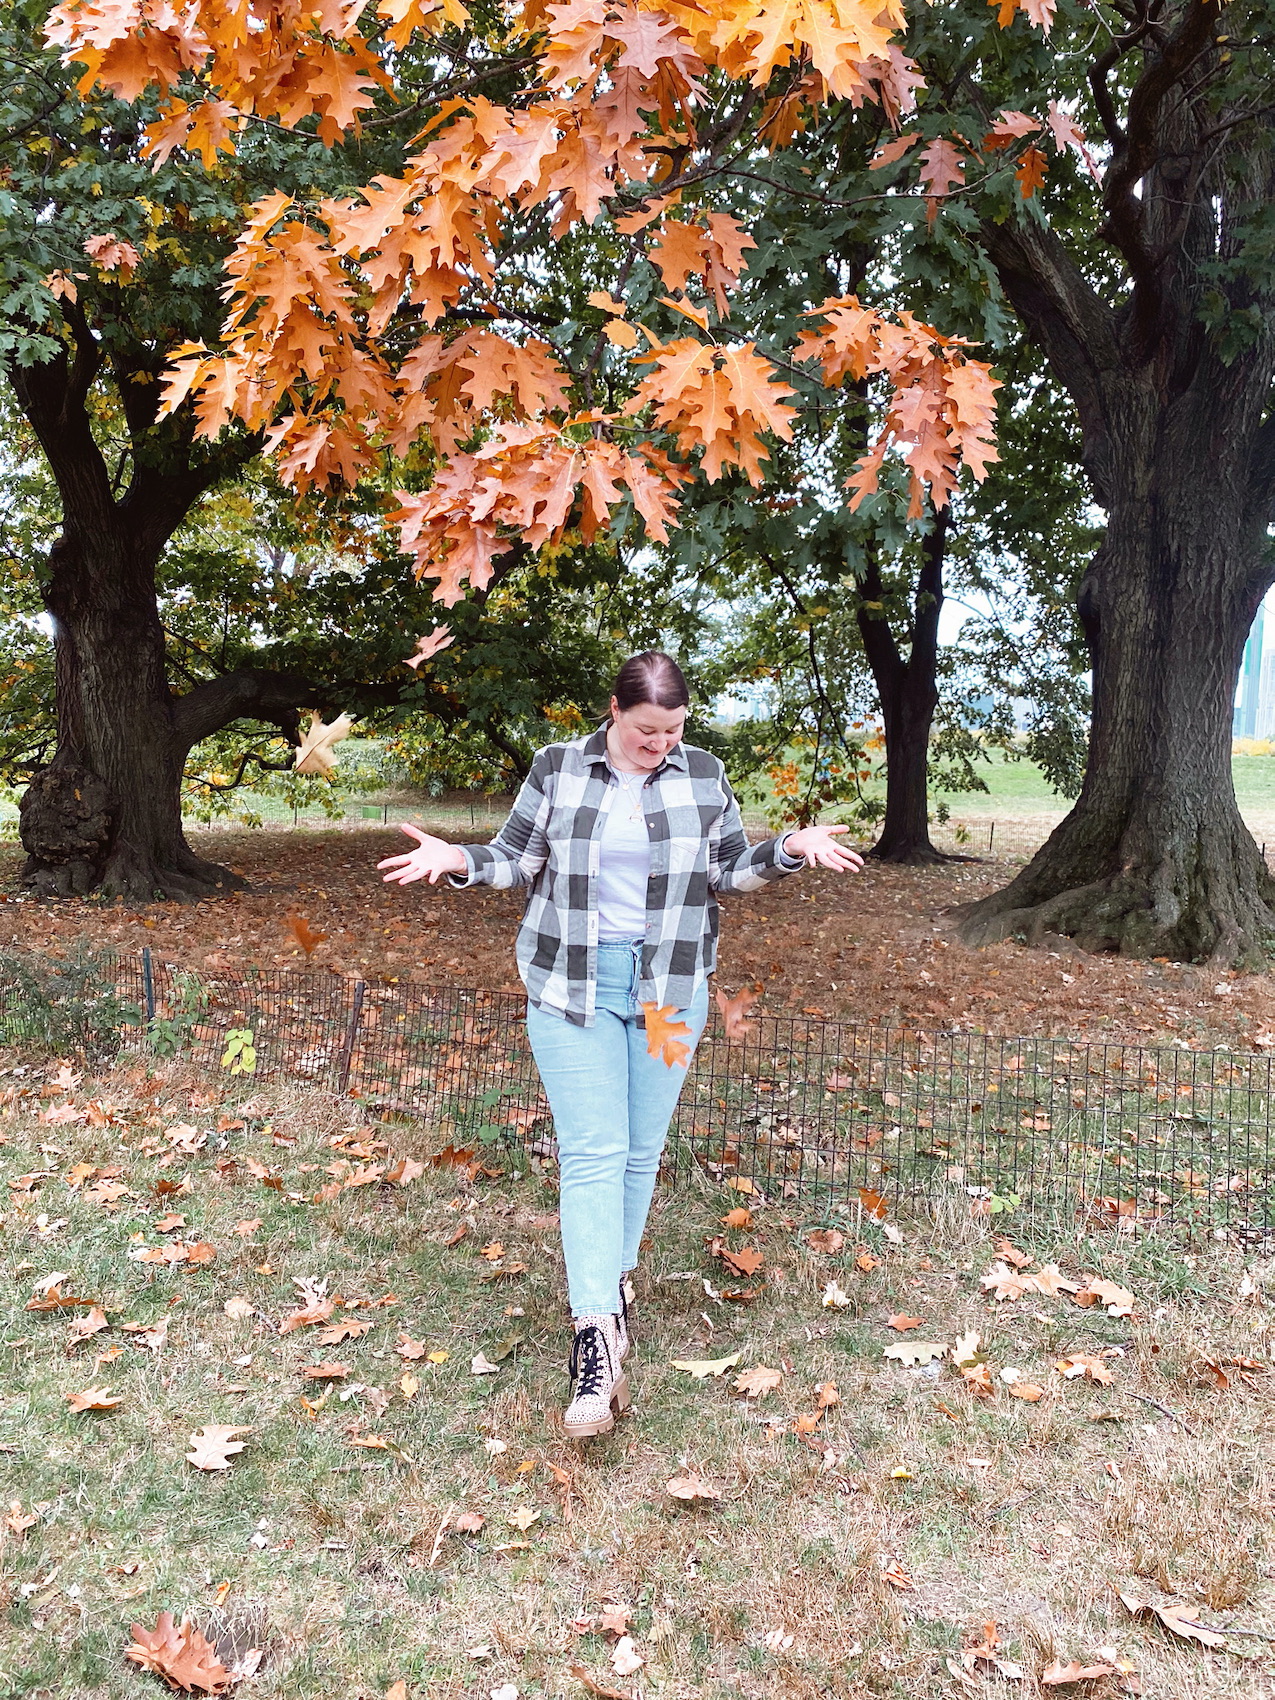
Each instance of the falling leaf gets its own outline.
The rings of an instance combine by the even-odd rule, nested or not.
[[[697,1379],[703,1379],[709,1376],[719,1377],[739,1363],[742,1353],[737,1352],[729,1356],[715,1360],[671,1360],[671,1368],[687,1372]]]
[[[846,1308],[851,1302],[848,1294],[842,1289],[837,1281],[833,1279],[828,1282],[822,1294],[822,1305],[826,1308],[833,1308],[837,1309]]]
[[[745,988],[731,998],[719,987],[715,992],[715,1000],[722,1017],[727,1039],[731,1041],[747,1038],[754,1026],[746,1019],[748,1012],[761,995],[760,988]]]
[[[127,1648],[125,1658],[162,1677],[172,1688],[186,1693],[220,1694],[230,1687],[232,1676],[217,1656],[215,1647],[186,1618],[175,1628],[171,1612],[160,1612],[155,1630],[145,1630],[138,1622],[132,1625],[133,1643]]]
[[[841,1251],[845,1242],[844,1235],[836,1229],[819,1229],[807,1234],[806,1243],[812,1250],[823,1255],[835,1255]]]
[[[653,1003],[643,1003],[641,1007],[644,1014],[648,1054],[661,1057],[669,1068],[678,1063],[685,1067],[690,1054],[690,1047],[681,1036],[689,1037],[693,1031],[686,1022],[674,1019],[680,1012],[675,1005],[658,1006]]]
[[[783,1377],[781,1372],[761,1366],[757,1366],[741,1374],[732,1384],[734,1391],[743,1394],[746,1398],[755,1400],[764,1397],[782,1384]]]
[[[312,954],[319,944],[329,938],[326,933],[313,929],[308,919],[299,913],[289,913],[285,919],[285,926],[287,931],[308,957]]]
[[[415,670],[453,643],[455,635],[447,625],[435,627],[418,638],[416,650],[403,663]]]
[[[944,1342],[910,1341],[883,1348],[883,1356],[906,1366],[925,1365],[945,1356],[948,1348]]]
[[[72,1412],[81,1412],[89,1410],[107,1410],[122,1404],[122,1396],[116,1396],[103,1387],[91,1387],[81,1392],[67,1395],[67,1401]]]
[[[880,1193],[867,1188],[859,1187],[858,1192],[860,1203],[865,1214],[878,1221],[884,1220],[888,1212],[888,1203],[885,1197]]]
[[[223,1303],[223,1313],[232,1320],[245,1320],[254,1316],[255,1310],[250,1301],[240,1295],[234,1295]]]
[[[348,736],[353,726],[351,717],[343,713],[330,724],[325,724],[317,712],[311,712],[309,727],[298,746],[294,762],[294,771],[318,776],[326,776],[334,772],[337,764],[332,751],[335,744]]]
[[[230,1468],[233,1456],[244,1449],[246,1443],[234,1437],[252,1432],[251,1427],[211,1424],[189,1436],[192,1450],[185,1455],[188,1462],[202,1471],[220,1471]]]
[[[903,1332],[923,1326],[923,1318],[911,1316],[904,1314],[893,1314],[887,1317],[887,1326],[898,1332]]]

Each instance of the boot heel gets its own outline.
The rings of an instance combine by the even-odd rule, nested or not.
[[[622,1374],[617,1380],[613,1387],[611,1394],[611,1407],[618,1415],[631,1407],[631,1398],[627,1376]]]

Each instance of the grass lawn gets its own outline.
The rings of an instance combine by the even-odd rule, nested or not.
[[[998,1302],[980,1289],[997,1233],[961,1196],[935,1198],[933,1219],[882,1225],[855,1213],[809,1218],[798,1201],[753,1204],[751,1223],[724,1225],[740,1195],[702,1183],[660,1194],[638,1286],[635,1410],[608,1439],[575,1447],[560,1432],[566,1346],[553,1179],[506,1152],[484,1172],[428,1163],[440,1142],[419,1125],[368,1123],[358,1103],[133,1063],[91,1078],[10,1058],[0,1083],[5,1261],[0,1456],[3,1479],[0,1694],[55,1700],[120,1700],[162,1693],[158,1679],[125,1662],[130,1623],[189,1613],[232,1656],[265,1649],[244,1695],[358,1700],[481,1700],[613,1693],[681,1700],[1054,1693],[1186,1700],[1271,1694],[1275,1624],[1271,1266],[1226,1248],[1001,1221],[1032,1266],[1056,1264],[1035,1291]],[[239,1427],[244,1447],[221,1472],[186,1463],[193,1433],[212,1423]],[[1047,1289],[1101,1275],[1132,1295],[1131,1318]],[[1152,1610],[1133,1614],[1116,1591],[1214,1630],[1172,1634]],[[1045,1672],[1074,1660],[1108,1673],[1065,1687],[1041,1686]],[[713,1251],[712,1238],[764,1261],[743,1281]],[[745,1398],[733,1382],[758,1367],[774,1371],[772,1391]],[[911,1368],[882,1354],[921,1340],[940,1355]],[[96,1386],[119,1403],[76,1412],[69,1397]],[[673,1360],[732,1360],[719,1376],[675,1369]],[[689,1474],[713,1495],[688,1502],[667,1489]],[[977,1645],[1023,1671],[1005,1687]],[[406,1156],[425,1164],[393,1185],[385,1167]],[[326,1316],[287,1327],[306,1306]]]

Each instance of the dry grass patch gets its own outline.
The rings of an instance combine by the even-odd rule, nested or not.
[[[1066,1282],[1096,1274],[1134,1294],[1132,1319],[1039,1291],[998,1303],[979,1288],[997,1236],[957,1198],[892,1231],[858,1212],[807,1218],[798,1201],[759,1206],[745,1226],[724,1226],[733,1195],[705,1185],[659,1196],[638,1286],[635,1414],[605,1441],[573,1447],[559,1427],[567,1342],[551,1177],[506,1152],[483,1174],[427,1165],[438,1143],[419,1127],[367,1123],[358,1105],[298,1091],[125,1066],[96,1078],[20,1065],[0,1076],[5,1268],[0,1434],[4,1487],[0,1693],[54,1700],[157,1695],[158,1679],[123,1661],[129,1624],[188,1614],[229,1656],[264,1649],[244,1695],[382,1697],[395,1681],[429,1700],[584,1696],[578,1669],[603,1688],[667,1699],[1014,1694],[1270,1696],[1274,1627],[1269,1269],[1232,1251],[1010,1223],[1031,1270],[1053,1265]],[[245,1431],[224,1471],[188,1464],[191,1434],[218,1423]],[[1121,1604],[1116,1594],[1185,1613],[1226,1639],[1206,1647]],[[884,1349],[918,1339],[944,1348],[930,1364],[886,1360]],[[366,1175],[405,1155],[428,1166],[408,1186]],[[1063,1688],[1042,1677],[1073,1660],[1111,1673]],[[762,1256],[745,1284],[709,1246]],[[992,1622],[1010,1682],[975,1651]],[[96,1385],[120,1403],[76,1412],[67,1398]],[[715,1497],[677,1499],[666,1483],[690,1473]],[[1108,1380],[1061,1374],[1062,1360],[1090,1360]],[[739,1356],[720,1376],[671,1366]],[[737,1379],[761,1367],[778,1373],[770,1390]],[[822,1302],[834,1279],[846,1303]]]

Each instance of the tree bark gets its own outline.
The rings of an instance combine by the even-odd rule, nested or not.
[[[943,598],[943,567],[950,514],[946,508],[939,513],[923,543],[923,560],[914,596],[907,658],[902,655],[884,608],[885,592],[875,560],[860,585],[861,601],[856,618],[881,705],[886,751],[886,805],[880,835],[868,854],[877,860],[910,865],[931,864],[951,859],[931,843],[929,831],[928,786],[929,741],[938,699],[936,679],[939,617]]]
[[[124,495],[117,500],[85,404],[102,365],[101,349],[90,328],[67,309],[76,331],[74,348],[41,365],[9,369],[8,377],[49,461],[62,501],[62,532],[50,553],[44,598],[54,629],[58,747],[52,763],[36,775],[22,803],[20,830],[28,856],[20,877],[29,888],[44,896],[99,895],[143,904],[158,898],[196,900],[244,883],[230,871],[195,854],[183,836],[180,789],[186,756],[198,740],[239,717],[277,719],[287,710],[324,704],[324,697],[305,679],[248,670],[211,681],[176,699],[169,688],[154,574],[164,546],[206,489],[236,470],[254,449],[251,443],[208,453],[197,463],[179,429],[156,440],[154,387],[125,380],[118,386],[133,442],[134,472]],[[133,374],[146,362],[141,353],[124,365]]]
[[[1085,948],[1151,957],[1256,965],[1275,923],[1275,886],[1236,805],[1230,763],[1232,703],[1245,639],[1262,596],[1275,578],[1265,547],[1266,510],[1254,496],[1243,403],[1216,370],[1166,418],[1156,396],[1135,385],[1119,429],[1106,435],[1112,478],[1108,533],[1081,589],[1080,610],[1093,662],[1094,706],[1087,776],[1074,809],[1010,885],[967,909],[961,931],[968,943],[1067,934]]]

